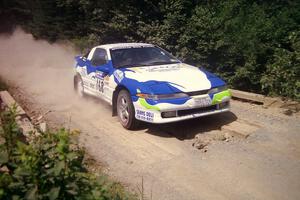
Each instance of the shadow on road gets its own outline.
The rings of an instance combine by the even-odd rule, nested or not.
[[[222,126],[223,126],[237,120],[237,116],[231,112],[226,112],[218,114],[206,116],[189,120],[182,121],[178,122],[163,124],[154,124],[143,122],[141,122],[140,126],[137,131],[143,130],[147,133],[161,137],[174,137],[180,140],[184,140],[193,139],[196,134],[203,133],[215,130],[220,130]],[[103,100],[87,95],[86,99],[93,103],[100,103],[106,107],[109,112],[111,109],[110,105],[104,102]]]
[[[194,138],[196,134],[203,133],[215,130],[220,130],[222,126],[230,123],[237,120],[237,118],[235,114],[231,112],[225,112],[227,113],[223,113],[215,115],[207,116],[189,120],[174,123],[162,124],[149,124],[143,123],[141,127],[143,129],[147,129],[146,132],[147,133],[158,136],[163,137],[175,137],[180,140],[192,139]]]

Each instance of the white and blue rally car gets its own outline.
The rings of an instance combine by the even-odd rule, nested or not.
[[[120,43],[103,45],[92,48],[85,56],[76,56],[76,74],[74,77],[74,87],[80,96],[87,94],[93,95],[105,100],[112,105],[112,111],[113,115],[117,114],[122,125],[128,129],[134,129],[138,124],[139,120],[154,123],[165,123],[183,120],[229,111],[229,101],[231,96],[230,92],[227,88],[225,82],[216,76],[200,68],[189,65],[182,62],[163,49],[152,44],[140,43]]]

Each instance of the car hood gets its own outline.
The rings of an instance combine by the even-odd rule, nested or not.
[[[177,64],[163,65],[156,66],[136,67],[131,68],[121,69],[124,74],[124,78],[134,80],[151,89],[152,92],[156,94],[162,94],[178,92],[190,92],[195,91],[206,90],[215,87],[221,86],[225,84],[221,79],[214,75],[210,73],[193,66],[182,63]]]

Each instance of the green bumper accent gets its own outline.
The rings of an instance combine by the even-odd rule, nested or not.
[[[144,107],[147,109],[150,109],[159,111],[161,109],[157,106],[154,106],[147,103],[145,99],[141,98],[139,98],[139,103]]]
[[[228,90],[227,90],[214,94],[212,101],[212,105],[218,104],[222,102],[223,98],[227,98],[226,97],[230,98],[231,96],[231,92]]]

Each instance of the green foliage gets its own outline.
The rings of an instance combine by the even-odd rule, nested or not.
[[[17,142],[22,134],[15,120],[16,116],[16,105],[12,106],[9,110],[2,113],[1,114],[1,122],[0,137],[4,139],[4,143],[0,145],[0,167],[4,164],[6,164],[9,169],[13,169],[15,167],[16,161],[14,153],[14,149],[16,146]]]
[[[273,95],[278,94],[282,96],[286,96],[293,97],[299,100],[300,98],[300,31],[296,32],[292,32],[287,36],[287,40],[286,42],[291,44],[290,48],[289,50],[281,48],[276,48],[274,53],[273,58],[266,66],[266,74],[262,76],[261,83],[264,90]]]
[[[106,0],[82,0],[78,1],[72,0],[27,0],[20,2],[13,0],[4,4],[12,6],[24,28],[32,33],[36,38],[43,38],[53,41],[60,39],[72,40],[81,49],[87,49],[97,44],[120,42],[151,42],[167,49],[186,62],[199,66],[203,66],[221,76],[234,88],[266,94],[284,96],[299,100],[299,54],[300,2],[279,0],[270,1],[252,0],[223,0],[219,1],[175,0],[166,1],[160,0],[132,0],[126,1],[116,0],[112,1]]]
[[[0,179],[0,199],[51,199],[49,200],[59,199],[130,199],[131,197],[127,195],[119,184],[110,181],[103,175],[97,177],[87,172],[83,162],[84,154],[84,150],[78,147],[72,135],[75,133],[62,129],[54,133],[48,132],[36,137],[28,145],[20,140],[20,131],[15,121],[16,111],[15,107],[8,111],[1,113],[1,120],[2,124],[1,137],[4,139],[4,143],[0,145],[0,166],[1,170]]]

